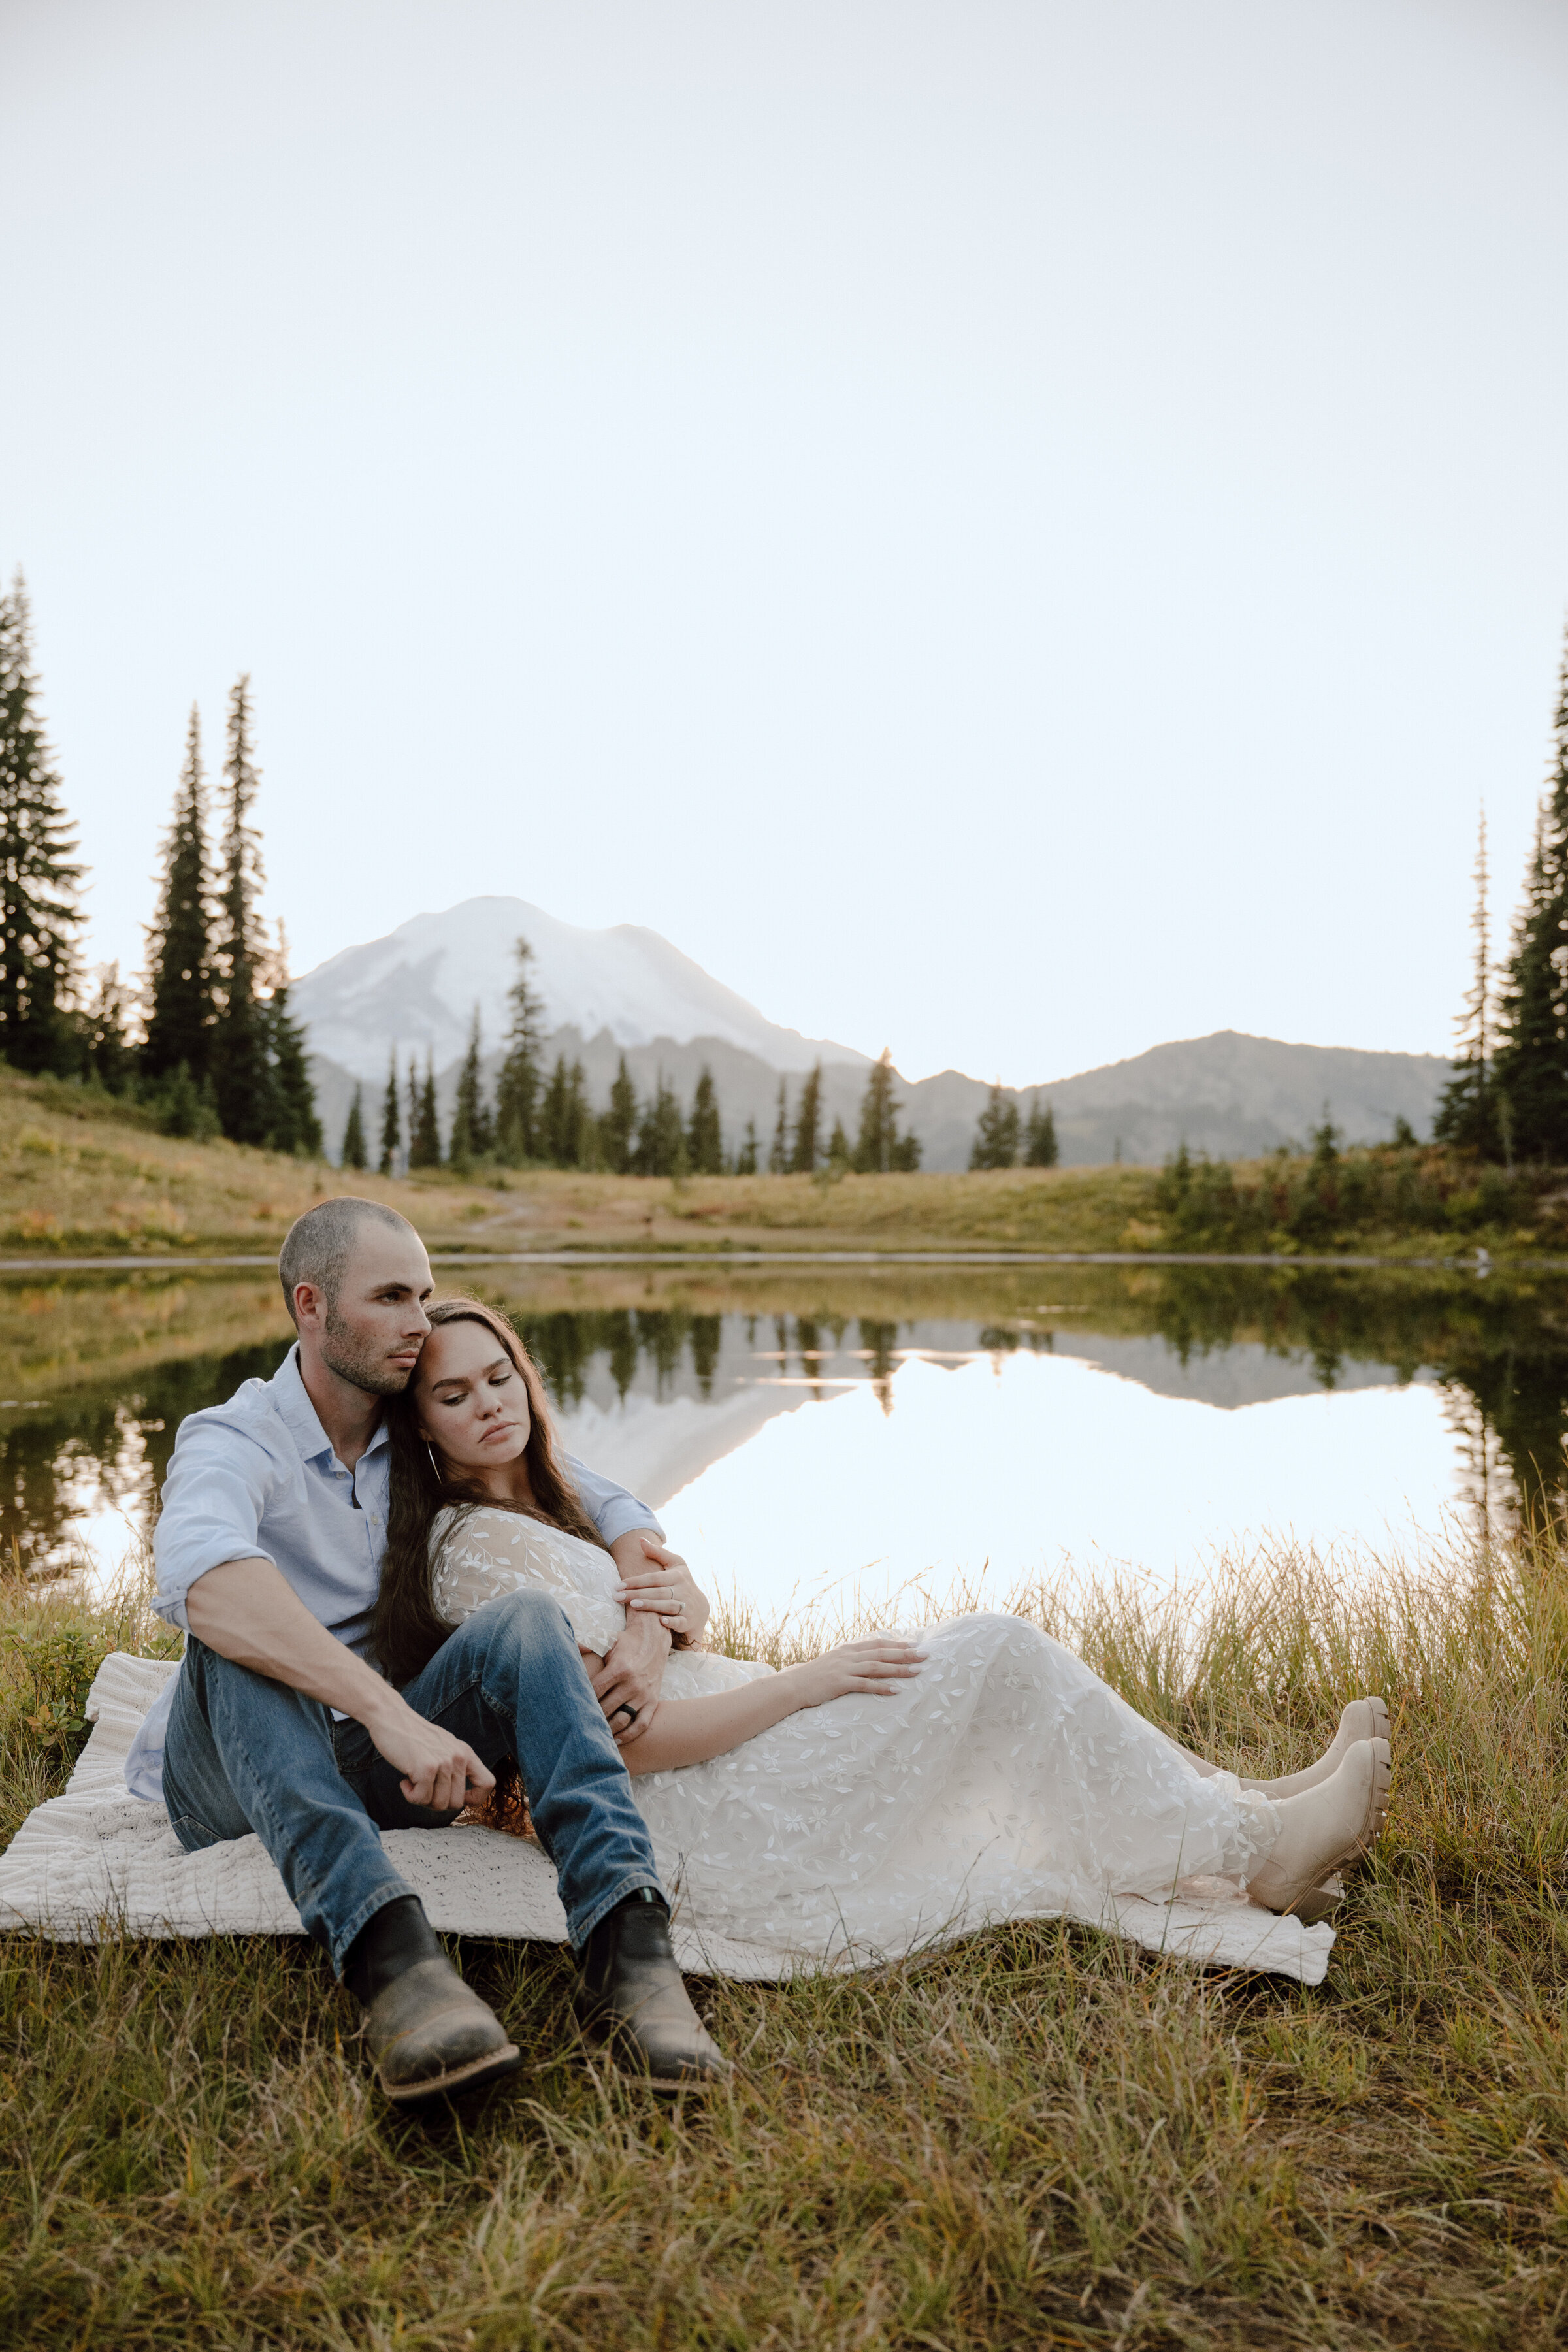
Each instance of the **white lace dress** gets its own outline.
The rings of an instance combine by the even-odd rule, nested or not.
[[[1115,1925],[1117,1896],[1167,1904],[1183,1881],[1239,1880],[1271,1849],[1280,1823],[1277,1805],[1228,1774],[1197,1775],[1175,1747],[1054,1639],[1017,1617],[982,1612],[912,1633],[929,1661],[895,1697],[841,1698],[794,1715],[714,1759],[633,1780],[665,1885],[689,1928],[826,1962],[896,1954],[998,1919],[1061,1915]],[[614,1561],[598,1547],[510,1512],[482,1507],[458,1522],[444,1513],[432,1532],[433,1592],[437,1612],[454,1625],[496,1596],[524,1586],[558,1599],[582,1646],[606,1654],[625,1625]],[[707,1652],[675,1652],[665,1669],[663,1696],[681,1699],[732,1687],[773,1670]]]

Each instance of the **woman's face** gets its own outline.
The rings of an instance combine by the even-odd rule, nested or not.
[[[434,1327],[424,1343],[416,1373],[419,1433],[457,1469],[479,1474],[518,1460],[527,1444],[531,1426],[525,1382],[499,1338],[485,1325],[467,1319]]]

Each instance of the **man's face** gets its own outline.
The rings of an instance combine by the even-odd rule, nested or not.
[[[381,1397],[400,1394],[411,1378],[430,1326],[423,1308],[434,1291],[426,1254],[417,1237],[371,1226],[364,1229],[345,1267],[331,1303],[314,1286],[300,1285],[296,1292],[301,1344],[311,1349],[328,1369],[360,1390]]]

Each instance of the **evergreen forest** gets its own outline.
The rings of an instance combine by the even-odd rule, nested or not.
[[[44,722],[27,590],[20,572],[0,599],[0,1063],[24,1074],[57,1076],[139,1103],[166,1134],[229,1139],[311,1157],[328,1150],[314,1100],[305,1034],[290,1013],[286,936],[265,919],[255,710],[247,675],[228,694],[220,770],[209,786],[198,709],[192,708],[159,865],[143,972],[127,981],[112,963],[88,972],[81,948],[87,874]],[[1554,705],[1551,764],[1506,956],[1492,960],[1485,814],[1476,856],[1472,976],[1460,1013],[1455,1066],[1433,1126],[1440,1169],[1409,1134],[1395,1137],[1395,1159],[1341,1154],[1328,1110],[1285,1194],[1279,1171],[1253,1180],[1181,1150],[1165,1166],[1162,1204],[1192,1241],[1237,1243],[1267,1232],[1307,1242],[1375,1190],[1400,1221],[1442,1225],[1532,1190],[1526,1171],[1568,1166],[1568,651]],[[729,1141],[711,1070],[704,1066],[688,1103],[660,1074],[640,1097],[623,1057],[604,1104],[591,1102],[582,1061],[550,1055],[530,945],[520,939],[500,1059],[488,1086],[477,1006],[445,1137],[434,1066],[392,1054],[379,1106],[357,1087],[334,1154],[345,1167],[393,1174],[551,1167],[650,1177],[912,1172],[921,1166],[921,1140],[901,1127],[889,1051],[871,1066],[853,1138],[837,1118],[825,1133],[820,1064],[794,1083],[781,1076],[772,1136],[747,1129]],[[1027,1109],[997,1081],[978,1118],[968,1162],[972,1171],[1056,1167],[1060,1151],[1052,1106],[1036,1092]]]

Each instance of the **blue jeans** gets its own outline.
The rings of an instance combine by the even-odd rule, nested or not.
[[[274,1862],[309,1933],[326,1947],[340,1975],[347,1949],[377,1909],[411,1893],[384,1852],[377,1828],[447,1828],[457,1815],[411,1805],[401,1793],[399,1773],[377,1753],[364,1727],[351,1719],[335,1724],[327,1706],[220,1655],[190,1636],[168,1725],[163,1759],[163,1798],[181,1845],[189,1853],[255,1832]],[[571,1626],[556,1601],[534,1591],[491,1600],[458,1628],[402,1694],[410,1707],[465,1740],[489,1767],[515,1757],[539,1840],[555,1864],[572,1943],[580,1949],[601,1917],[637,1888],[660,1885],[647,1828],[632,1797],[629,1777],[590,1685]]]

